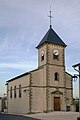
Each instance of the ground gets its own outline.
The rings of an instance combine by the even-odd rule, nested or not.
[[[77,118],[79,114],[76,112],[52,112],[48,113],[41,113],[37,114],[25,115],[14,115],[1,113],[0,116],[0,120],[77,120]]]
[[[36,119],[37,120],[38,117],[38,119],[45,120],[77,120],[78,114],[79,116],[78,112],[52,112],[48,113],[42,113],[30,115],[27,115],[33,118],[36,118]]]
[[[40,120],[40,119],[28,117],[29,116],[18,115],[14,115],[8,114],[0,113],[0,120]]]

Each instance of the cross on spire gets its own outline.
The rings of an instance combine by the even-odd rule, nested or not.
[[[52,27],[51,22],[52,17],[53,18],[51,15],[51,6],[50,9],[50,16],[47,17],[50,17],[50,29]]]

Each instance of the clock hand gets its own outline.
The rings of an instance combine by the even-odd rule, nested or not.
[[[57,53],[56,51],[55,54]]]

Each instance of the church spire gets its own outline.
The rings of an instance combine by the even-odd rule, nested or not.
[[[51,5],[50,8],[50,15],[47,17],[50,17],[50,28],[52,28],[51,18],[52,19],[53,18],[51,14]]]

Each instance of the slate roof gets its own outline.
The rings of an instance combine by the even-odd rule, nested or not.
[[[36,48],[39,48],[42,44],[47,43],[51,43],[59,45],[66,47],[67,46],[56,33],[51,27],[50,28],[41,41]]]

